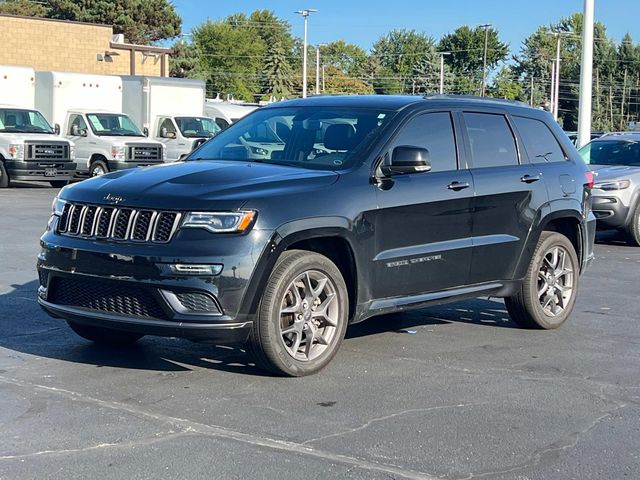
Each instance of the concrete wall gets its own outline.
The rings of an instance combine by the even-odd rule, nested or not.
[[[109,26],[0,15],[0,64],[32,66],[35,70],[48,71],[59,71],[116,75],[131,75],[131,55],[135,56],[135,75],[162,76],[162,57],[165,57],[165,75],[169,72],[168,54],[160,49],[150,47],[154,52],[153,56],[143,54],[140,50],[146,47],[115,44],[111,43],[113,31]],[[104,55],[106,51],[116,52],[120,55],[112,55],[112,62],[96,60],[98,54]]]

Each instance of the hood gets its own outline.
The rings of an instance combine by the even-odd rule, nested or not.
[[[130,137],[126,136],[112,136],[104,135],[97,137],[103,140],[109,140],[112,144],[117,145],[135,145],[140,144],[147,145],[162,146],[164,145],[160,142],[148,137],[138,137],[134,136]]]
[[[619,179],[626,178],[630,176],[640,176],[640,167],[619,165],[614,166],[598,165],[589,165],[592,171],[597,172],[596,181],[603,179]]]
[[[60,142],[72,144],[74,143],[65,138],[55,134],[33,133],[0,132],[0,137],[3,141],[8,143],[33,142]]]
[[[124,170],[86,180],[66,187],[61,195],[63,199],[96,204],[114,204],[112,199],[118,198],[118,206],[176,210],[208,210],[212,209],[231,210],[239,208],[248,201],[270,196],[306,192],[331,185],[340,177],[337,173],[329,171],[317,171],[294,167],[231,161],[190,161]]]

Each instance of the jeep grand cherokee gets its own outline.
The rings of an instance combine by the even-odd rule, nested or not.
[[[478,296],[503,297],[512,320],[525,327],[556,328],[568,318],[575,304],[580,272],[592,261],[596,219],[590,209],[590,187],[593,177],[566,136],[547,113],[518,104],[469,98],[389,96],[336,96],[282,102],[257,110],[197,149],[184,162],[117,172],[65,187],[54,202],[53,213],[41,241],[38,302],[51,315],[65,319],[78,335],[99,343],[132,343],[146,334],[176,336],[197,340],[248,344],[260,366],[277,373],[295,376],[317,372],[331,360],[343,339],[347,325],[376,315]]]

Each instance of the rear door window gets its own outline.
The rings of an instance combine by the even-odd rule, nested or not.
[[[465,112],[463,115],[471,148],[471,155],[474,168],[480,168],[502,166],[510,166],[519,164],[515,139],[512,131],[505,116],[500,114],[484,113],[475,113]]]
[[[523,140],[531,162],[534,163],[545,163],[558,162],[566,160],[566,156],[559,143],[547,125],[542,121],[535,119],[515,116],[513,118],[515,125]]]

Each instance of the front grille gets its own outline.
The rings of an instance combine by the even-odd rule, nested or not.
[[[28,161],[57,160],[69,160],[69,144],[65,143],[56,143],[52,142],[44,144],[25,142],[25,160]]]
[[[38,268],[38,272],[39,282],[41,286],[46,288],[48,284],[49,275],[49,271],[44,269]]]
[[[174,293],[184,308],[194,313],[220,313],[220,309],[212,298],[204,293],[190,292],[183,292],[179,293]]]
[[[109,207],[67,203],[64,208],[59,221],[57,232],[62,235],[109,240],[162,243],[166,243],[170,241],[178,228],[181,217],[181,213],[141,209]]]
[[[162,161],[162,146],[146,145],[140,145],[138,146],[128,146],[126,159],[132,161],[147,162],[145,161],[153,162]]]
[[[49,288],[48,301],[54,304],[70,306],[105,313],[134,317],[139,317],[159,319],[167,319],[166,314],[149,291],[134,285],[129,285],[106,282],[85,278],[81,279],[58,277],[53,277]]]

